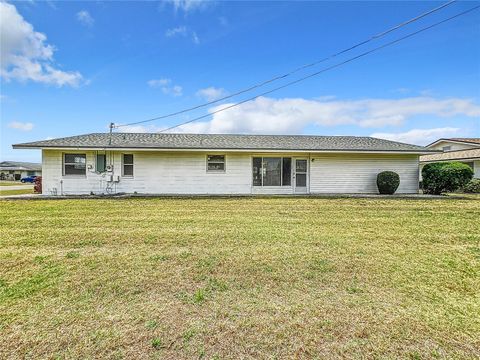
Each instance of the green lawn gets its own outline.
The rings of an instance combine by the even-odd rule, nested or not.
[[[224,359],[349,358],[416,359],[445,358],[479,358],[480,351],[480,201],[452,199],[433,200],[329,199],[311,198],[216,198],[210,199],[22,200],[0,202],[0,358],[107,358]]]

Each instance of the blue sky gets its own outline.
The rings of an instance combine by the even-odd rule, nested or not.
[[[436,2],[197,2],[184,0],[163,2],[1,2],[2,46],[1,93],[1,160],[41,160],[39,151],[12,150],[10,144],[107,130],[108,123],[127,124],[183,109],[236,91],[339,51],[441,4]],[[201,132],[348,135],[370,135],[419,144],[425,144],[440,137],[480,137],[480,11],[477,10],[398,44],[303,82],[230,110],[176,129],[180,132]],[[367,45],[291,77],[291,80],[348,58],[479,4],[479,2],[456,3]],[[190,113],[143,125],[124,128],[129,131],[157,131],[258,93],[253,92]],[[263,89],[268,90],[284,80]]]

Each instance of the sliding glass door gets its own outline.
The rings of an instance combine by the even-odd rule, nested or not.
[[[292,176],[292,158],[288,157],[254,157],[252,161],[253,187],[272,187],[291,186]]]

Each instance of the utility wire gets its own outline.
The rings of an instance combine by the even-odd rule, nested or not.
[[[438,22],[411,33],[405,36],[370,50],[344,61],[328,67],[316,72],[267,91],[255,96],[230,105],[209,113],[164,129],[158,132],[165,132],[176,128],[205,118],[215,114],[238,106],[261,97],[277,91],[305,80],[311,78],[328,71],[341,66],[375,52],[384,48],[395,44],[437,26],[478,9],[480,5],[479,5]]]
[[[369,38],[350,47],[311,63],[303,65],[287,73],[272,78],[256,84],[244,89],[218,99],[201,104],[175,112],[141,121],[134,122],[127,124],[115,125],[116,128],[140,124],[153,121],[167,118],[188,112],[217,103],[222,101],[242,94],[264,86],[275,81],[286,78],[300,71],[314,66],[336,57],[372,41],[380,38],[396,30],[425,17],[450,5],[456,2],[458,0],[451,0],[451,1],[432,9],[413,18],[399,24],[387,30],[374,35]]]

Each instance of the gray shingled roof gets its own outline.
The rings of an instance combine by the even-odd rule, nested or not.
[[[18,170],[37,171],[41,171],[42,167],[41,168],[41,164],[37,163],[26,162],[10,161],[2,161],[4,162],[0,162],[0,170]]]
[[[216,134],[184,134],[162,133],[114,133],[110,136],[107,132],[89,134],[13,145],[13,148],[115,148],[182,149],[189,149],[256,150],[285,150],[292,151],[296,150],[329,151],[378,151],[433,152],[424,147],[380,139],[369,137],[343,136],[319,136],[297,135],[238,135]]]

